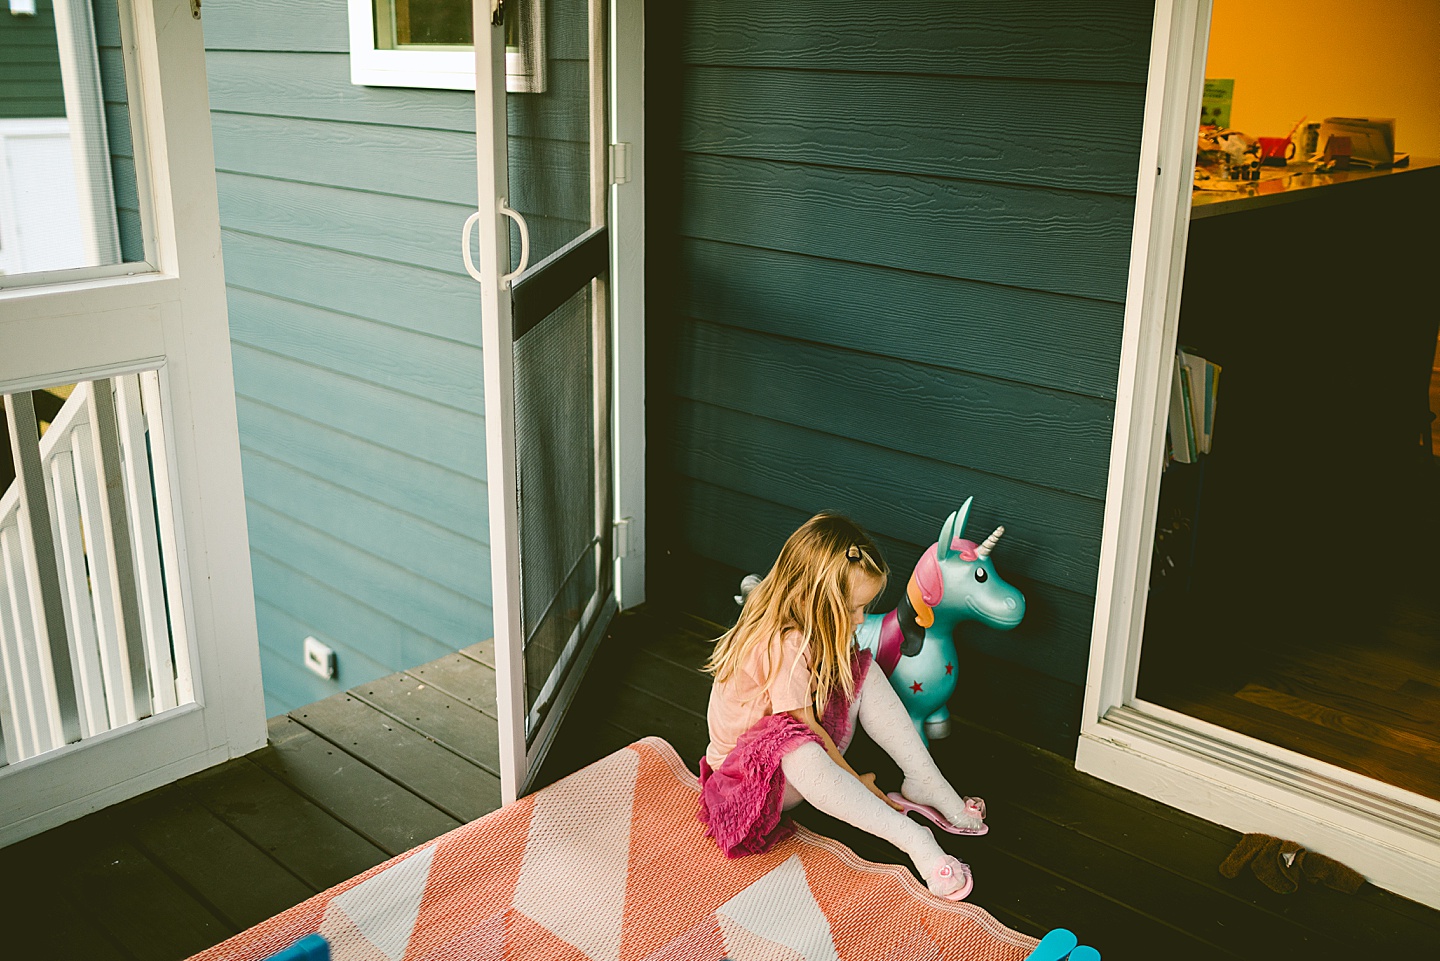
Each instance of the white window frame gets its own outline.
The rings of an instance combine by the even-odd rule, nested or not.
[[[466,90],[475,90],[475,61],[473,45],[405,50],[377,49],[374,25],[373,0],[348,0],[351,82],[356,85]],[[537,73],[526,73],[523,57],[507,52],[507,93],[543,93],[545,89],[543,0],[511,0],[512,3],[525,3],[530,10],[533,26],[525,39],[539,54],[528,59],[537,66]]]
[[[1211,821],[1239,830],[1285,837],[1351,865],[1375,884],[1440,909],[1440,802],[1145,701],[1136,694],[1172,364],[1187,241],[1200,100],[1208,42],[1212,0],[1156,0],[1125,315],[1090,658],[1076,768]]]

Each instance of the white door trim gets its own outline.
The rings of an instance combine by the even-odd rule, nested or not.
[[[621,610],[643,603],[646,595],[645,544],[645,231],[644,60],[645,0],[611,0],[610,41],[611,75],[611,139],[620,147],[615,154],[622,162],[612,165],[611,212],[612,249],[610,282],[612,329],[612,414],[616,425],[612,446],[616,533],[615,586]]]
[[[1430,799],[1137,699],[1136,689],[1167,412],[1171,356],[1176,343],[1200,104],[1211,10],[1210,0],[1156,0],[1115,414],[1090,657],[1076,768],[1201,817],[1246,832],[1257,831],[1291,839],[1350,864],[1376,884],[1440,909],[1440,803]]]
[[[486,467],[492,579],[492,617],[497,683],[497,709],[502,804],[515,800],[528,769],[524,722],[525,702],[522,629],[519,592],[520,556],[516,478],[516,453],[514,432],[505,428],[514,421],[514,379],[510,340],[504,333],[512,328],[510,299],[499,290],[499,265],[502,255],[509,264],[509,221],[494,198],[508,198],[507,126],[502,99],[497,110],[495,90],[504,91],[504,38],[500,28],[491,26],[490,0],[473,0],[476,77],[477,172],[479,208],[476,226],[480,268],[485,278],[480,282],[486,443]]]

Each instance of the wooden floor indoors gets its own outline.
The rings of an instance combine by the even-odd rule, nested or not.
[[[0,958],[179,960],[407,848],[490,811],[498,805],[493,664],[488,643],[272,719],[269,748],[0,851]],[[1013,927],[1037,935],[1053,926],[1069,926],[1110,960],[1202,958],[1346,958],[1417,954],[1440,943],[1440,914],[1368,886],[1354,897],[1315,887],[1287,896],[1274,895],[1247,874],[1228,882],[1215,870],[1239,835],[1075,773],[1070,762],[982,729],[963,725],[934,752],[958,788],[987,797],[992,831],[984,838],[943,837],[942,844],[974,865],[978,886],[970,899]],[[715,627],[683,616],[643,610],[618,617],[540,775],[545,784],[648,733],[662,735],[689,759],[704,752],[707,678],[698,671]],[[898,852],[802,806],[799,820],[875,860],[898,861]],[[896,777],[862,736],[851,755],[893,785]]]
[[[1432,602],[1391,610],[1370,625],[1370,633],[1311,635],[1262,652],[1222,677],[1183,680],[1139,688],[1142,697],[1184,713],[1432,798],[1440,799],[1440,606]]]
[[[1325,579],[1327,564],[1291,564],[1288,571],[1267,571],[1258,583],[1237,575],[1231,562],[1191,591],[1166,592],[1163,607],[1152,591],[1139,677],[1140,698],[1434,799],[1440,799],[1440,546],[1440,458],[1428,459],[1429,468],[1391,516],[1382,544],[1365,543],[1360,566],[1337,560],[1334,566],[1349,578],[1342,586]],[[1356,526],[1366,534],[1388,525],[1371,505]]]

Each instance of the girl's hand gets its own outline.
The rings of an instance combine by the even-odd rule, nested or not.
[[[881,790],[875,784],[875,776],[872,772],[861,775],[857,775],[860,781],[866,785],[868,789],[874,793],[890,807],[898,812],[903,811],[902,807],[891,799]]]

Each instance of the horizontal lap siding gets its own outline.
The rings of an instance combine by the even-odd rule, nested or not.
[[[251,547],[268,709],[292,709],[372,678],[431,660],[491,636],[490,584],[478,287],[463,273],[458,247],[461,226],[476,204],[473,96],[467,92],[358,87],[350,84],[345,0],[297,4],[268,0],[227,0],[205,6],[207,62]],[[310,633],[336,649],[340,674],[329,682],[303,671],[301,641]]]
[[[127,262],[145,261],[144,238],[140,215],[138,187],[130,109],[131,96],[127,88],[120,22],[120,8],[117,0],[93,0],[92,4],[97,48],[97,62],[101,82],[107,137],[110,149],[112,178],[122,259]]]
[[[1007,525],[996,563],[1028,596],[1027,620],[1013,632],[961,628],[974,662],[952,710],[971,702],[1014,715],[979,718],[1057,750],[1073,751],[1093,612],[1153,4],[1141,0],[902,2],[879,11],[855,0],[809,0],[781,5],[692,0],[651,23],[649,118],[661,173],[652,179],[651,390],[653,501],[662,543],[651,547],[693,562],[655,571],[657,594],[702,604],[710,616],[725,619],[733,583],[687,583],[681,569],[713,581],[768,567],[788,531],[822,506],[845,510],[875,532],[897,572],[890,599],[948,512],[974,494],[973,536]]]
[[[10,16],[7,11],[0,18],[0,119],[66,117],[66,112],[52,1],[38,0],[34,17]]]

